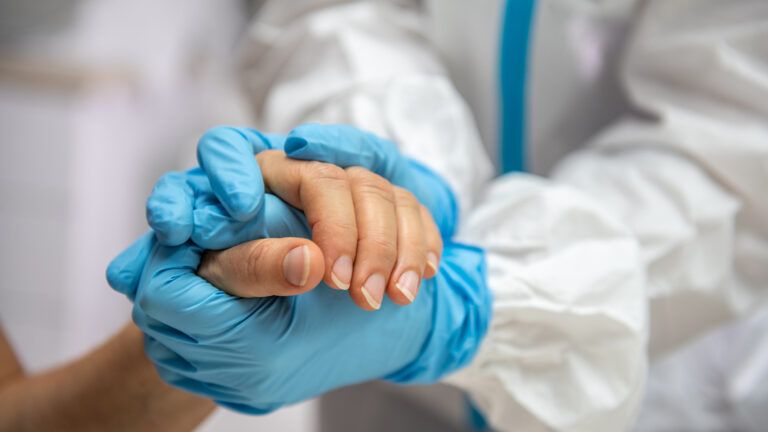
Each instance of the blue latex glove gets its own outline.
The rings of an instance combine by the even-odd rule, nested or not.
[[[203,250],[190,242],[177,247],[162,246],[149,232],[109,264],[108,277],[111,286],[135,300],[132,319],[146,335],[146,351],[162,378],[170,384],[207,397],[238,411],[255,414],[266,413],[283,405],[305,400],[341,386],[382,378],[401,383],[430,383],[466,364],[476,352],[490,319],[490,295],[485,283],[485,265],[483,252],[477,248],[450,243],[446,244],[437,277],[422,282],[420,294],[411,306],[401,307],[385,299],[379,312],[371,313],[357,308],[343,292],[322,285],[301,296],[248,299],[232,297],[195,275]],[[310,236],[302,214],[271,195],[266,195],[262,205],[264,217],[260,219],[261,237]]]
[[[198,160],[201,166],[182,173],[174,172],[163,175],[156,184],[147,202],[147,219],[162,244],[172,246],[183,244],[191,238],[214,236],[205,223],[208,212],[220,214],[231,222],[250,222],[261,210],[263,204],[264,188],[261,171],[253,155],[268,149],[282,149],[285,136],[263,134],[256,130],[247,128],[217,127],[208,131],[201,137],[198,147]],[[209,249],[216,249],[233,246],[232,239],[212,245],[203,240],[199,244]],[[195,209],[204,209],[199,217],[195,220]],[[212,173],[210,180],[207,173]]]
[[[429,209],[444,239],[451,239],[458,222],[458,208],[453,194],[446,182],[428,168],[402,155],[393,143],[353,127],[344,125],[307,124],[297,127],[286,136],[263,134],[253,129],[225,127],[212,128],[201,138],[198,148],[198,159],[201,167],[182,173],[167,174],[156,185],[147,203],[147,217],[160,242],[166,245],[179,245],[190,239],[207,249],[220,249],[232,246],[250,238],[247,233],[253,231],[249,226],[261,208],[264,189],[261,173],[253,155],[267,149],[283,149],[288,156],[296,159],[328,162],[342,167],[361,166],[412,192],[421,203]]]
[[[113,261],[108,270],[109,285],[135,300],[134,320],[147,335],[147,352],[166,381],[244,412],[264,413],[281,405],[305,399],[343,385],[382,377],[397,382],[432,382],[469,361],[484,335],[490,315],[490,297],[485,282],[484,257],[479,249],[447,243],[437,278],[423,282],[418,300],[404,309],[386,301],[375,315],[358,310],[342,293],[321,286],[309,293],[294,298],[238,299],[218,290],[194,275],[202,250],[190,242],[176,248],[161,246],[150,232]],[[227,128],[210,131],[201,142],[199,158],[206,171],[196,169],[167,176],[157,186],[148,204],[149,217],[157,216],[153,226],[177,244],[189,237],[206,248],[220,248],[263,237],[310,236],[303,215],[273,196],[246,193],[248,183],[263,192],[260,173],[251,153],[283,145],[281,137],[269,137],[252,130]],[[331,127],[348,139],[334,140],[317,125],[312,125],[291,147],[305,159],[322,148],[324,161],[378,168],[379,174],[396,176],[411,163],[391,150],[366,152],[365,145],[376,145],[376,138],[347,127]],[[422,175],[422,194],[434,186],[433,209],[448,208],[446,220],[455,225],[455,204],[446,185],[430,171],[416,169],[414,176]],[[236,198],[220,204],[216,196],[228,197],[231,190]],[[238,181],[222,179],[231,172]],[[356,164],[354,154],[365,156]],[[346,150],[335,154],[334,145]],[[157,221],[172,221],[164,226]]]

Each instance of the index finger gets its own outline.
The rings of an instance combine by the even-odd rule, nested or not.
[[[304,211],[312,231],[312,239],[322,250],[325,262],[324,281],[330,286],[345,290],[349,288],[352,280],[353,264],[356,256],[358,235],[354,204],[346,172],[337,166],[318,162],[305,162],[288,159],[282,151],[265,151],[256,156],[262,168],[265,184],[269,189],[288,203]]]

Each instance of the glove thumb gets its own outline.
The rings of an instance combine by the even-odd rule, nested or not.
[[[196,273],[217,287],[232,295],[243,297],[292,296],[311,290],[321,282],[324,270],[324,257],[319,247],[309,240],[301,238],[268,238],[248,242],[220,251],[206,251]]]

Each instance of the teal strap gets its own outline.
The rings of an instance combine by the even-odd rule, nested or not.
[[[535,0],[507,0],[505,10],[505,17],[503,26],[499,64],[500,65],[499,76],[501,93],[500,104],[500,137],[501,169],[502,173],[513,171],[527,171],[526,156],[526,95],[529,46]]]
[[[514,171],[525,171],[527,167],[525,147],[526,143],[526,96],[528,56],[531,24],[535,7],[535,0],[507,0],[505,8],[505,15],[503,25],[499,63],[499,83],[501,91],[500,106],[500,137],[501,169],[502,173]],[[486,431],[490,429],[482,414],[467,397],[466,404],[470,429],[474,431]]]

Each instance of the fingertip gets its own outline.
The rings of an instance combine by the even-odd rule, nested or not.
[[[288,296],[300,294],[315,288],[322,280],[324,267],[324,257],[319,247],[311,241],[302,239],[302,241],[294,245],[288,250],[283,259],[282,266],[283,274],[284,278],[287,283],[286,289],[280,292],[274,295]]]
[[[304,246],[308,254],[309,260],[307,275],[307,277],[304,282],[303,288],[309,289],[313,288],[322,282],[324,271],[324,256],[321,250],[317,244],[309,240],[304,240]]]
[[[330,280],[333,285],[332,286],[340,290],[349,290],[352,279],[353,271],[353,266],[354,264],[352,258],[346,255],[342,255],[341,257],[337,258],[331,268],[330,276]]]
[[[106,270],[106,278],[108,283],[114,290],[123,294],[133,299],[139,283],[140,278],[154,243],[154,236],[152,232],[148,232],[123,251],[110,262]]]
[[[298,288],[304,287],[306,285],[309,275],[311,265],[308,247],[305,245],[297,245],[284,256],[282,264],[284,279],[290,284]]]
[[[154,195],[147,200],[146,211],[146,217],[149,225],[155,233],[158,241],[163,245],[172,246],[177,246],[182,244],[190,238],[193,230],[192,209],[181,209],[178,204],[171,204],[167,202],[158,202]]]
[[[240,222],[244,222],[249,220],[256,216],[261,209],[263,204],[263,185],[259,185],[262,187],[255,187],[250,191],[226,191],[220,194],[219,198],[229,214],[236,220]]]
[[[409,304],[414,302],[418,294],[419,286],[421,278],[415,270],[409,270],[400,275],[400,276],[395,283],[396,288],[406,302]]]
[[[148,223],[157,235],[157,240],[162,244],[170,246],[177,246],[187,241],[192,234],[193,224],[193,193],[186,181],[185,174],[172,172],[162,176],[155,185],[151,194],[146,200],[146,216]]]
[[[321,283],[324,272],[324,263],[325,259],[321,250],[317,244],[309,240],[304,240],[306,241],[305,245],[307,246],[310,258],[309,275],[305,286],[314,287]]]
[[[135,279],[135,275],[131,272],[126,270],[122,262],[120,262],[116,259],[109,264],[106,271],[106,278],[108,283],[114,290],[123,294],[128,295],[134,291]]]
[[[214,193],[232,217],[239,221],[246,221],[255,215],[260,209],[263,199],[264,187],[260,169],[254,157],[254,153],[266,148],[262,135],[256,131],[226,126],[220,126],[209,130],[199,139],[197,155],[200,166],[207,175]]]
[[[284,152],[290,157],[297,155],[308,146],[308,142],[305,138],[298,136],[293,135],[289,135],[285,140],[284,145]]]

